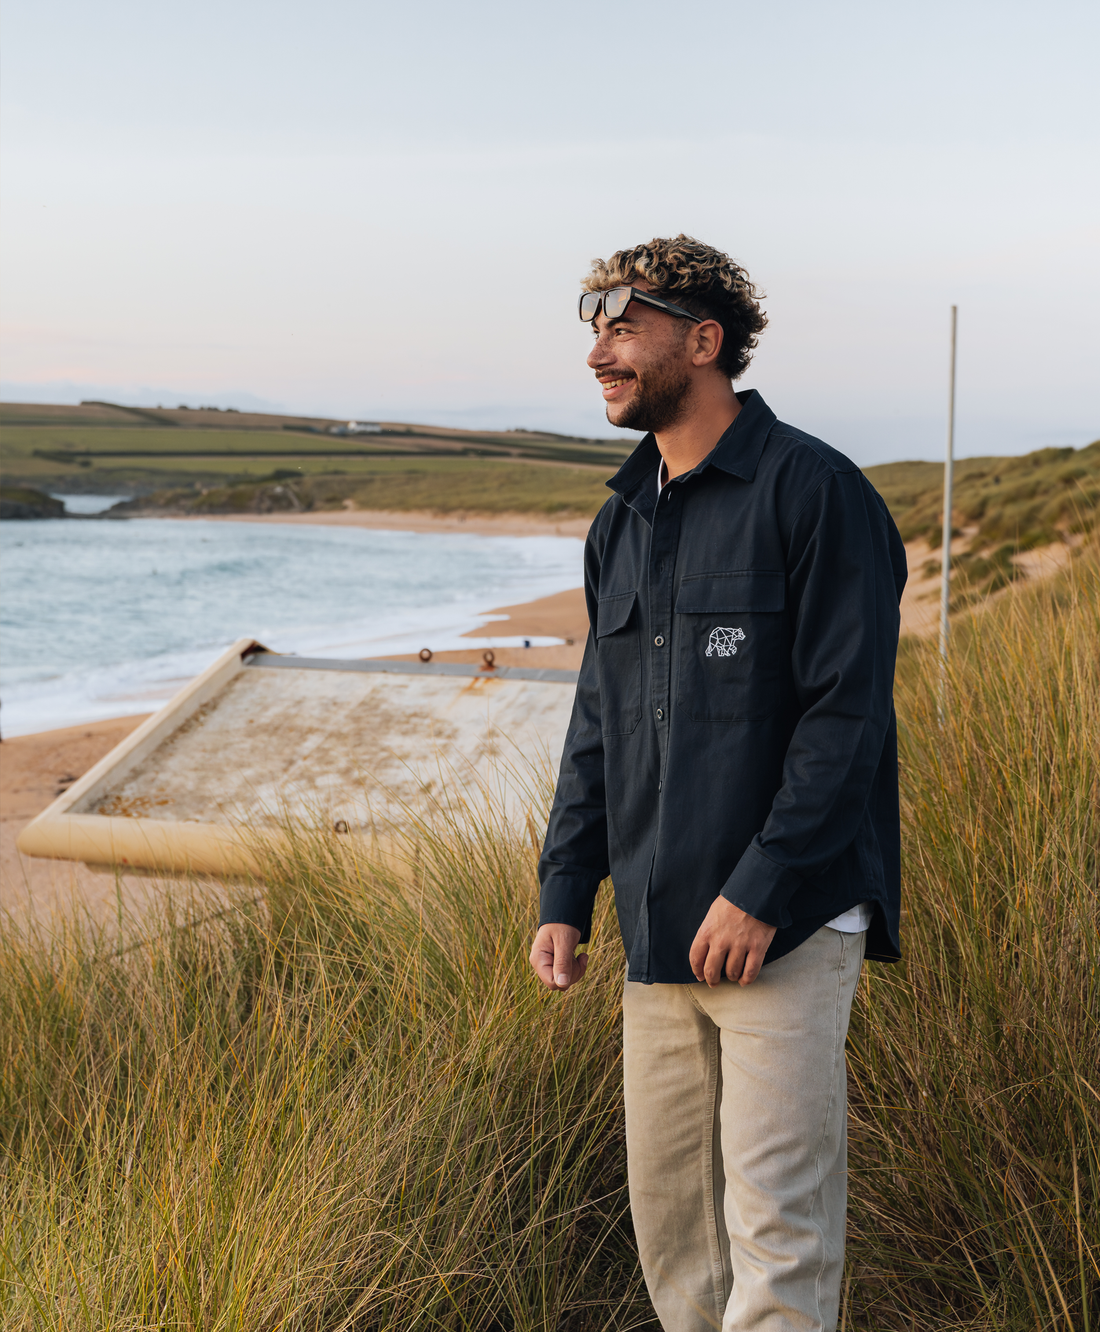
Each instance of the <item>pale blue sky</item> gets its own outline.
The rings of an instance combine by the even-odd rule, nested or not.
[[[960,304],[959,453],[1013,452],[1100,436],[1100,131],[1095,93],[1100,7],[1087,3],[737,3],[599,8],[590,4],[290,3],[7,0],[3,49],[3,397],[265,404],[327,414],[611,433],[585,359],[589,335],[575,318],[576,281],[594,255],[682,229],[730,251],[766,289],[771,325],[743,385],[758,387],[781,416],[821,435],[863,463],[943,453],[949,304]]]

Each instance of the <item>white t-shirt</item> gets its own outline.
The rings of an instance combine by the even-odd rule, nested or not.
[[[827,927],[846,933],[863,933],[869,926],[873,912],[872,905],[865,902],[850,908],[827,923]],[[658,498],[667,481],[667,471],[664,459],[659,464],[657,479],[657,490]]]

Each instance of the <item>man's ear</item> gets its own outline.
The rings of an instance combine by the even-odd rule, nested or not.
[[[722,326],[715,320],[708,320],[693,326],[691,333],[694,341],[692,353],[693,365],[702,368],[715,363],[720,353],[724,337]]]

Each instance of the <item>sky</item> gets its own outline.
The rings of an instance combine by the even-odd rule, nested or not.
[[[215,404],[339,416],[614,436],[585,360],[592,334],[576,319],[577,284],[594,256],[681,230],[728,251],[764,289],[770,325],[740,386],[758,388],[780,417],[826,439],[861,464],[944,454],[950,305],[959,305],[957,455],[969,456],[1089,442],[1100,435],[1100,106],[1095,90],[1100,14],[1096,0],[903,2],[637,3],[610,11],[572,0],[552,4],[246,0],[96,0],[7,0],[1,72],[0,396],[8,400]]]

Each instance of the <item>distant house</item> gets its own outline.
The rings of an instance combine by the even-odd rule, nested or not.
[[[382,425],[375,423],[362,423],[353,420],[344,425],[329,427],[329,433],[340,436],[375,434],[381,433]]]

